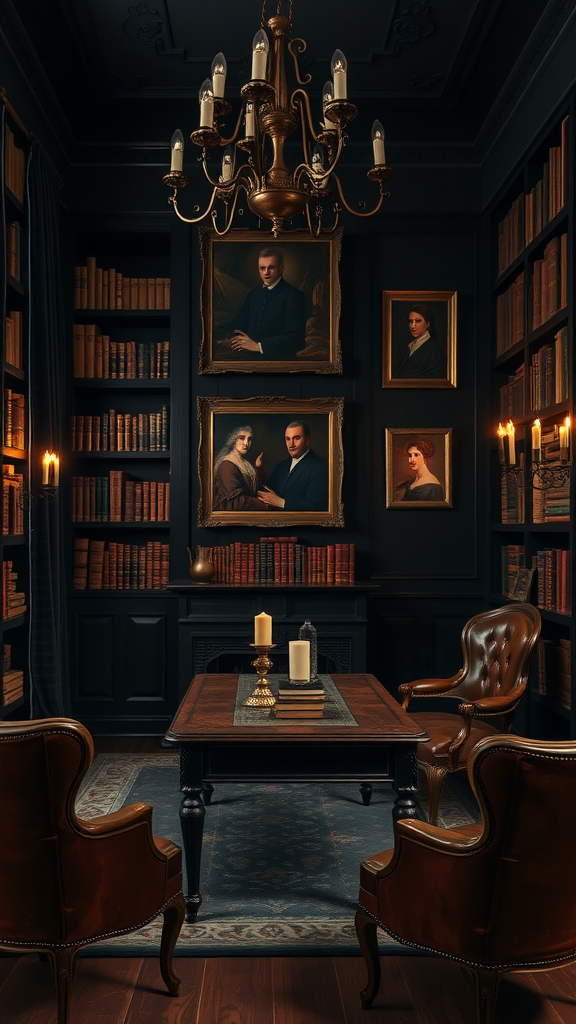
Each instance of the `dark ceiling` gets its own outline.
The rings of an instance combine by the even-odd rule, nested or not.
[[[179,116],[184,132],[196,127],[198,87],[209,74],[213,54],[222,49],[228,61],[227,95],[234,100],[249,75],[252,37],[260,26],[261,0],[152,0],[133,4],[121,0],[0,0],[1,23],[20,39],[25,69],[36,93],[43,96],[47,115],[64,127],[69,142],[97,144],[123,137],[155,144],[166,144]],[[309,44],[301,62],[313,77],[311,96],[317,108],[322,85],[328,77],[331,54],[339,46],[348,58],[349,95],[369,118],[379,115],[392,142],[474,143],[492,109],[514,78],[518,82],[559,19],[563,0],[356,0],[293,0],[293,31]],[[275,12],[277,0],[266,4],[267,17]]]

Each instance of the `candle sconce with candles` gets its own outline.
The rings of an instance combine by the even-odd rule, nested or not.
[[[554,434],[559,442],[559,464],[548,466],[542,459],[542,427],[539,418],[535,419],[530,431],[532,457],[531,465],[526,483],[535,490],[547,490],[564,486],[569,481],[571,464],[570,449],[570,417],[567,417],[562,425],[553,425]],[[514,424],[509,420],[505,427],[500,423],[497,431],[499,459],[502,473],[513,476],[520,485],[524,480],[524,467],[517,465],[516,437]]]

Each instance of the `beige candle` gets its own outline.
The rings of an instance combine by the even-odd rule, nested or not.
[[[337,49],[332,56],[331,67],[333,78],[333,91],[334,99],[343,100],[347,99],[347,62],[345,57],[341,50]]]
[[[214,99],[212,89],[212,84],[210,80],[206,78],[199,92],[200,112],[200,127],[213,128],[214,110]]]
[[[171,142],[171,166],[170,170],[173,172],[183,172],[183,163],[184,141],[182,133],[178,128],[173,134]]]
[[[506,430],[508,441],[508,457],[509,465],[513,467],[516,463],[515,442],[515,428],[513,423],[510,419],[506,426]]]
[[[536,419],[531,429],[533,461],[536,462],[540,462],[541,458],[541,424],[539,419]]]
[[[290,679],[298,682],[309,681],[310,675],[310,641],[295,640],[289,642],[289,673]]]
[[[272,644],[272,617],[266,613],[262,612],[254,617],[255,642],[255,646],[268,646]]]

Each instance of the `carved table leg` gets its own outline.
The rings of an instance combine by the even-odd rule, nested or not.
[[[180,819],[187,878],[187,891],[184,895],[186,906],[186,921],[192,924],[195,920],[202,902],[200,890],[200,874],[205,808],[202,798],[204,787],[202,781],[202,756],[200,751],[191,749],[183,745],[180,752],[180,764],[181,788],[183,795],[180,811]]]
[[[368,783],[362,783],[360,787],[360,791],[362,800],[364,806],[369,806],[373,790],[372,784]]]
[[[393,809],[392,816],[395,821],[402,818],[415,818],[421,820],[426,819],[416,798],[417,790],[417,764],[416,751],[414,747],[406,747],[399,745],[395,752],[395,766],[393,787],[397,795]]]

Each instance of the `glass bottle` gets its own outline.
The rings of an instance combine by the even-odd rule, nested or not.
[[[317,680],[317,633],[315,628],[308,619],[305,621],[299,630],[298,638],[301,640],[307,640],[310,644],[310,680]]]

